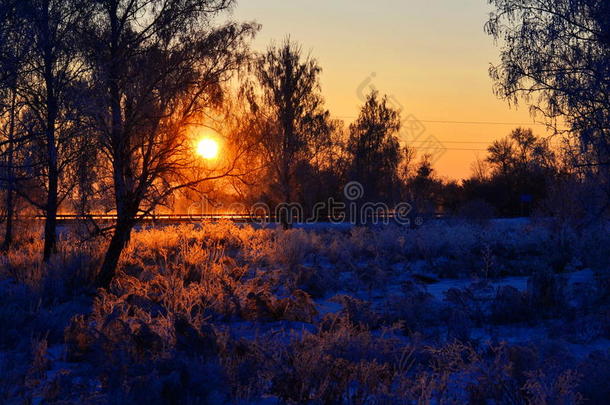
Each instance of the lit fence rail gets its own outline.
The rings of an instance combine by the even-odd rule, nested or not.
[[[281,223],[280,218],[274,215],[267,215],[263,216],[254,214],[226,213],[211,213],[209,214],[149,214],[137,218],[139,221],[157,223],[189,223],[229,221],[239,223]],[[117,214],[99,214],[58,214],[56,219],[60,222],[98,221],[101,222],[113,222],[117,220]],[[342,220],[328,216],[321,215],[314,219],[310,218],[302,221],[296,220],[294,224],[301,223],[345,223],[346,219]],[[368,217],[369,221],[364,222],[378,223],[391,222],[395,219],[396,215],[393,213],[386,213]],[[448,216],[442,213],[436,213],[425,217],[429,219],[442,219]],[[47,218],[43,214],[31,217],[21,217],[21,219],[32,219],[43,221]]]
[[[224,213],[220,214],[152,214],[135,217],[141,221],[169,221],[178,222],[219,221],[226,220],[240,222],[245,222],[258,220],[262,220],[251,214],[231,214]],[[115,221],[119,218],[114,214],[88,214],[84,215],[72,214],[59,214],[56,219],[63,222],[76,221]],[[46,218],[43,214],[33,217],[38,220],[45,220]]]

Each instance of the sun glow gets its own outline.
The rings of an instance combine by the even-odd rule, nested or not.
[[[201,157],[205,159],[212,160],[218,157],[220,147],[217,141],[211,138],[202,138],[197,144],[197,154]]]

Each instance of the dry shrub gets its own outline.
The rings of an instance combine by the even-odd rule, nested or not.
[[[341,315],[348,319],[356,324],[365,325],[371,329],[375,329],[380,326],[382,320],[381,315],[372,309],[372,303],[347,295],[338,295],[330,299],[332,302],[340,303],[342,307],[341,311]]]
[[[32,358],[31,365],[26,376],[25,382],[25,386],[31,389],[37,387],[46,376],[46,373],[49,367],[49,361],[47,357],[48,343],[46,337],[39,339],[34,339],[32,342]]]
[[[397,368],[393,362],[398,351],[398,341],[390,336],[375,337],[365,328],[358,327],[344,318],[333,319],[327,327],[322,327],[315,334],[305,331],[300,335],[293,335],[288,345],[283,345],[269,354],[270,360],[263,366],[262,377],[271,382],[271,393],[289,403],[347,403],[362,404],[384,397],[390,397]],[[265,342],[266,347],[279,347],[271,342]]]
[[[525,402],[521,388],[527,378],[526,374],[536,362],[536,352],[530,348],[515,346],[510,347],[504,343],[497,346],[490,346],[479,355],[477,361],[472,370],[473,381],[466,383],[470,403],[492,403],[521,404]]]
[[[331,263],[342,265],[350,268],[354,267],[354,247],[348,239],[340,236],[339,234],[335,234],[330,240],[327,246],[321,249],[327,256]]]
[[[32,233],[23,236],[16,240],[13,247],[7,253],[0,256],[0,271],[3,276],[12,278],[18,282],[34,288],[39,287],[44,276],[43,267],[41,260],[42,254],[43,240],[40,235],[36,236]]]
[[[94,302],[90,316],[76,316],[64,334],[73,358],[85,358],[92,355],[96,358],[128,359],[134,362],[166,358],[174,350],[190,345],[184,342],[210,341],[206,346],[214,346],[215,338],[208,325],[211,320],[229,320],[236,317],[254,321],[275,321],[279,320],[313,322],[317,314],[316,306],[307,292],[297,289],[283,298],[278,298],[270,288],[276,284],[265,275],[257,277],[244,266],[237,266],[236,260],[225,255],[227,248],[219,237],[211,241],[199,239],[206,233],[184,227],[175,228],[177,236],[166,237],[155,231],[147,230],[137,233],[121,263],[121,267],[108,291],[100,290]],[[303,234],[293,233],[287,238],[300,238]],[[111,365],[113,369],[121,365],[123,360]],[[290,255],[290,260],[298,256]],[[158,263],[155,268],[151,263]]]
[[[289,321],[296,321],[309,323],[313,322],[318,313],[315,303],[307,293],[301,290],[295,290],[291,296],[280,300],[277,305],[277,316],[281,319]]]
[[[375,257],[382,259],[384,262],[395,263],[399,262],[405,259],[405,248],[408,235],[408,231],[398,226],[387,225],[387,226],[380,227],[374,231],[371,242],[372,246],[375,251]]]
[[[566,369],[554,375],[542,370],[538,370],[528,373],[528,379],[523,388],[526,394],[527,404],[546,405],[556,404],[565,405],[576,405],[584,402],[584,399],[580,393],[576,392],[581,376],[574,370]]]
[[[416,332],[422,332],[427,328],[436,326],[442,321],[443,313],[443,309],[438,301],[434,299],[432,295],[428,293],[416,283],[409,281],[402,284],[401,295],[393,296],[388,298],[383,315],[385,320],[390,323],[399,322],[403,323],[405,331],[409,334]]]
[[[457,341],[438,347],[427,347],[426,352],[430,355],[429,368],[432,371],[427,371],[419,375],[420,384],[413,387],[415,392],[420,396],[424,396],[427,402],[432,399],[439,403],[461,403],[465,402],[465,392],[464,388],[474,367],[480,359],[478,353],[470,346]]]
[[[0,257],[0,276],[9,277],[18,282],[26,285],[33,290],[43,294],[46,292],[47,296],[64,297],[67,291],[71,291],[69,295],[77,295],[83,286],[90,285],[95,278],[99,259],[104,250],[100,241],[81,242],[69,233],[60,235],[58,242],[58,253],[52,257],[51,261],[47,264],[42,263],[42,257],[43,239],[33,231],[25,232],[16,240],[13,248]],[[59,291],[51,291],[55,289]]]
[[[302,264],[307,254],[311,251],[312,245],[308,233],[301,229],[292,229],[288,230],[280,230],[275,233],[269,251],[269,258],[271,263],[282,266],[285,270],[292,271],[298,265]]]
[[[240,306],[241,311],[240,314],[244,319],[254,321],[272,321],[281,320],[312,323],[317,313],[316,305],[308,294],[301,290],[296,290],[288,297],[277,299],[267,288],[260,288],[247,294]]]

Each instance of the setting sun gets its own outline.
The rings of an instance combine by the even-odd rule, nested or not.
[[[211,138],[204,138],[199,141],[197,145],[197,154],[205,159],[214,159],[218,156],[219,152],[219,145],[217,141]]]

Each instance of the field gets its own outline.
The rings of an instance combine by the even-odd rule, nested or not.
[[[21,229],[18,246],[0,260],[0,403],[95,403],[256,403],[425,404],[429,403],[546,404],[603,403],[610,395],[610,278],[610,234],[605,226],[577,230],[568,224],[541,220],[496,220],[484,223],[438,220],[415,229],[393,226],[335,228],[321,225],[287,231],[226,223],[172,226],[137,230],[121,260],[119,274],[108,291],[91,289],[106,241],[77,242],[77,228],[62,232],[60,253],[48,267],[40,264],[41,240],[38,232]]]

